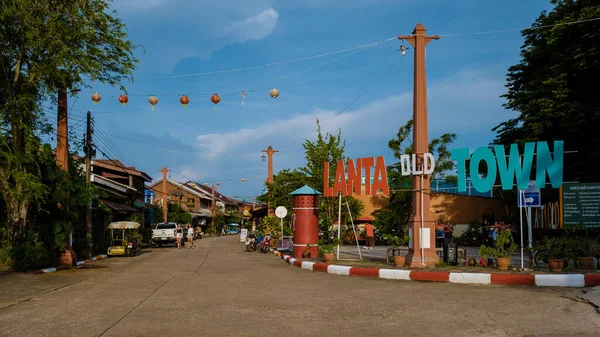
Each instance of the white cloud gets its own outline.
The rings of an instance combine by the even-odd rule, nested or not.
[[[370,154],[384,155],[388,153],[387,142],[398,132],[398,127],[412,117],[412,91],[398,94],[368,103],[334,117],[337,112],[316,107],[307,113],[294,115],[276,120],[272,120],[256,126],[228,132],[201,134],[196,137],[198,150],[210,152],[196,155],[191,155],[186,158],[187,164],[173,171],[173,175],[182,180],[220,179],[221,182],[232,179],[232,184],[224,183],[222,187],[225,191],[234,191],[247,194],[262,190],[262,181],[266,176],[266,164],[260,160],[261,153],[247,153],[259,147],[265,148],[270,145],[281,151],[274,156],[274,169],[294,168],[304,164],[304,152],[301,145],[305,135],[311,140],[315,140],[316,118],[320,119],[323,132],[336,133],[338,129],[342,128],[342,137],[349,141],[345,152],[351,157],[364,154],[366,148]],[[490,129],[506,118],[502,114],[501,100],[497,97],[504,91],[502,78],[494,78],[482,71],[468,70],[460,70],[452,76],[438,81],[430,81],[428,93],[429,117],[429,134],[431,138],[445,132],[455,132],[460,140],[475,147],[483,144],[472,143],[474,138],[481,139],[480,135],[489,133],[491,138]],[[242,176],[248,179],[244,185],[239,182]],[[255,179],[254,174],[260,175]]]
[[[256,15],[234,23],[227,29],[225,30],[225,34],[237,42],[245,42],[249,40],[262,40],[271,34],[277,23],[279,16],[278,12],[271,8],[269,8]]]
[[[113,2],[113,7],[118,10],[144,10],[156,7],[167,3],[168,0],[120,0]]]
[[[337,112],[315,108],[310,113],[293,115],[289,118],[271,121],[259,126],[222,133],[203,134],[197,137],[199,147],[212,152],[206,155],[206,159],[216,160],[223,156],[218,152],[245,152],[250,144],[277,144],[281,147],[296,141],[302,142],[301,138],[305,135],[310,139],[314,139],[316,126],[315,122],[317,118],[321,121],[322,131],[334,133],[341,127],[343,137],[353,141],[374,140],[380,139],[385,144],[397,131],[398,127],[412,117],[412,91],[390,96],[382,100],[371,102],[363,106],[336,116]],[[502,81],[487,77],[484,73],[471,70],[462,70],[453,76],[431,84],[428,91],[429,127],[430,135],[446,132],[457,132],[477,129],[487,131],[505,118],[493,111],[502,111],[501,101],[498,97],[503,90]]]
[[[200,172],[200,167],[198,166],[182,165],[177,169],[172,170],[171,179],[177,181],[181,182],[194,181],[199,182],[204,176]]]
[[[146,53],[138,55],[141,60],[141,69],[152,69],[152,73],[166,73],[171,72],[176,64],[183,59],[197,57],[208,59],[214,51],[234,43],[242,43],[252,40],[261,40],[271,35],[277,24],[279,17],[279,13],[271,7],[274,0],[257,0],[250,6],[245,2],[238,0],[224,0],[214,3],[203,1],[177,0],[152,0],[148,2],[137,0],[120,1],[113,5],[127,25],[129,36],[136,44],[140,44],[144,46]]]

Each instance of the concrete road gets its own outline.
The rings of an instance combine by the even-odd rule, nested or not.
[[[600,316],[592,306],[578,297],[580,290],[525,287],[483,286],[396,281],[332,275],[293,268],[271,254],[247,253],[234,236],[199,240],[196,250],[168,248],[150,250],[135,258],[113,258],[95,263],[99,268],[43,275],[0,273],[0,336],[334,336],[600,336]]]

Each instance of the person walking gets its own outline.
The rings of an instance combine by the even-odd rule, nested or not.
[[[441,219],[438,219],[435,227],[436,229],[436,248],[442,248],[444,244],[445,233],[444,232],[445,225]]]
[[[187,224],[187,230],[188,228],[187,235],[188,243],[191,245],[187,248],[190,249],[195,249],[194,240],[194,228],[189,224]]]
[[[374,227],[372,224],[368,223],[365,225],[366,237],[366,247],[363,248],[367,249],[371,249],[372,250],[374,246]]]
[[[179,224],[178,223],[176,230],[175,229],[175,234],[177,242],[177,245],[178,249],[181,249],[181,241],[183,237],[183,230]]]
[[[447,245],[453,243],[453,236],[454,228],[451,222],[449,221],[447,221],[444,227],[444,244]]]

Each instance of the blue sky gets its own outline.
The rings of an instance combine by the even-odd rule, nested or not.
[[[543,9],[550,9],[549,0],[507,1],[376,0],[368,1],[349,0],[341,1],[314,0],[296,1],[257,0],[253,1],[232,0],[210,1],[174,0],[119,0],[114,7],[127,25],[130,39],[144,46],[135,52],[141,63],[135,74],[135,83],[127,85],[130,101],[124,108],[117,100],[119,89],[97,84],[92,85],[104,98],[95,106],[87,89],[71,102],[75,132],[82,134],[81,116],[90,109],[106,140],[96,134],[97,146],[114,159],[123,159],[118,150],[108,142],[108,137],[130,160],[124,159],[158,180],[163,165],[172,170],[173,179],[211,183],[221,182],[220,191],[229,196],[259,196],[268,169],[259,152],[270,145],[281,151],[274,156],[274,171],[301,166],[305,163],[301,138],[315,139],[316,117],[321,120],[324,130],[334,132],[340,127],[347,142],[346,155],[352,158],[384,155],[388,164],[395,161],[386,145],[402,124],[412,117],[413,58],[411,52],[370,91],[338,117],[332,117],[357,97],[400,58],[398,39],[386,42],[321,66],[316,65],[338,58],[346,53],[302,61],[221,74],[167,78],[163,77],[242,68],[301,58],[355,47],[410,33],[418,22],[423,23],[430,34],[443,36],[427,46],[427,72],[430,139],[446,132],[455,132],[458,137],[452,148],[486,146],[494,137],[489,129],[516,114],[502,108],[506,70],[518,61],[522,39],[519,32],[467,35],[471,33],[528,27]],[[214,93],[221,94],[221,101],[214,109],[208,97]],[[153,112],[147,100],[151,94],[158,95],[159,101]],[[187,94],[192,102],[184,109],[179,102],[181,94]],[[281,90],[280,98],[272,99],[267,93],[273,86]],[[241,105],[241,90],[248,88],[245,106]],[[147,144],[156,144],[190,151],[168,149]],[[294,73],[311,66],[315,67],[299,74]],[[116,136],[137,140],[133,142]]]

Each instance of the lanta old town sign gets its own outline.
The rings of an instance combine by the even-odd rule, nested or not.
[[[375,157],[361,158],[356,159],[356,162],[351,159],[347,160],[347,180],[346,176],[344,161],[340,160],[337,164],[334,183],[333,187],[330,186],[329,172],[329,162],[324,162],[324,187],[323,196],[337,196],[340,191],[343,196],[362,195],[374,195],[380,192],[385,195],[389,195],[389,189],[385,161],[383,156]],[[361,181],[363,176],[363,168],[365,172],[365,190],[363,194]],[[371,184],[371,172],[374,165],[373,184]]]

